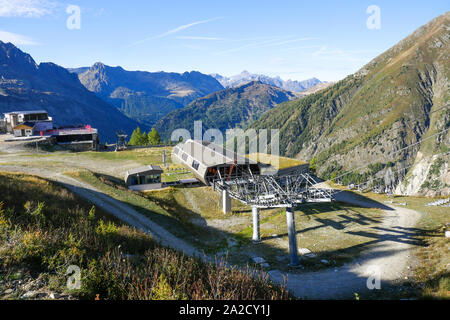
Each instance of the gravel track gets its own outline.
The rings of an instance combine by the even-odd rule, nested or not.
[[[409,276],[411,272],[408,268],[411,259],[409,251],[417,242],[416,236],[411,228],[415,226],[421,215],[417,212],[409,209],[382,205],[385,215],[378,234],[372,244],[368,246],[362,255],[354,261],[339,268],[332,268],[316,272],[286,274],[276,270],[268,272],[273,281],[283,283],[287,278],[287,286],[297,297],[317,299],[352,299],[356,292],[360,294],[368,292],[367,279],[371,274],[370,267],[374,266],[378,267],[381,273],[381,287]],[[76,194],[89,201],[130,225],[150,234],[163,245],[171,247],[191,256],[203,256],[201,252],[191,245],[180,239],[129,206],[105,194],[86,183],[64,175],[60,173],[39,168],[5,165],[0,165],[0,171],[18,172],[35,175],[58,182]],[[373,203],[363,201],[347,192],[340,192],[337,200],[373,208]]]

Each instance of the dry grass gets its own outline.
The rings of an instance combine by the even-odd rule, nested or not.
[[[260,153],[252,153],[254,154],[250,154],[246,155],[246,157],[254,161],[255,161],[271,165],[275,167],[277,169],[283,169],[297,166],[307,164],[307,162],[301,161],[296,159],[279,156],[274,155],[270,154]]]
[[[0,250],[0,275],[19,265],[46,274],[54,290],[63,291],[66,280],[65,271],[69,265],[78,265],[82,271],[82,288],[70,293],[81,298],[92,299],[98,294],[104,299],[275,299],[289,299],[288,293],[282,288],[273,284],[263,274],[254,276],[250,269],[236,269],[227,267],[223,260],[215,264],[206,263],[199,259],[187,257],[175,251],[156,244],[147,234],[128,227],[116,221],[101,211],[97,211],[65,189],[55,183],[35,177],[23,175],[0,173]]]

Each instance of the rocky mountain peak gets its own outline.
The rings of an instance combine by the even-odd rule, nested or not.
[[[0,67],[3,74],[9,73],[15,74],[26,73],[34,73],[37,71],[38,67],[36,63],[30,55],[25,53],[11,43],[5,43],[0,40]]]

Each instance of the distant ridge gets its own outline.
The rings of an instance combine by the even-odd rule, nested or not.
[[[128,71],[119,66],[114,68],[97,61],[92,67],[83,67],[70,69],[72,73],[76,73],[80,81],[87,89],[118,109],[127,116],[147,126],[151,126],[162,117],[171,111],[184,107],[194,100],[216,91],[223,90],[222,85],[214,78],[196,71],[181,73],[154,72],[138,71]]]
[[[313,78],[301,81],[289,80],[286,81],[281,79],[280,77],[270,77],[265,75],[248,73],[248,71],[244,71],[237,75],[229,77],[222,76],[218,74],[212,74],[212,76],[218,80],[222,85],[225,88],[237,87],[252,81],[259,81],[262,83],[281,88],[285,90],[296,92],[300,92],[306,90],[319,84],[323,82],[316,78]]]

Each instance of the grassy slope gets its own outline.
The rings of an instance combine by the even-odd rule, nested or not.
[[[219,207],[219,196],[209,188],[175,188],[144,194],[135,193],[125,189],[119,180],[82,170],[74,175],[116,198],[129,204],[164,226],[177,235],[212,253],[218,253],[223,250],[227,250],[230,262],[244,265],[249,261],[248,254],[264,257],[270,264],[270,269],[286,270],[287,258],[287,241],[284,211],[279,209],[261,211],[261,232],[264,242],[258,245],[251,244],[251,210],[235,202],[233,204],[233,214],[223,215]],[[339,265],[353,259],[372,239],[347,233],[369,231],[374,234],[382,214],[379,210],[368,210],[337,203],[332,205],[310,205],[297,209],[295,215],[297,223],[299,246],[308,248],[317,254],[317,259],[307,259],[304,271],[329,267],[319,260],[328,259],[331,265]],[[419,293],[414,293],[413,297],[421,296],[444,297],[448,289],[449,276],[442,272],[445,265],[449,266],[448,239],[444,238],[442,229],[445,223],[450,223],[448,219],[449,208],[426,207],[432,199],[417,197],[396,197],[393,204],[407,202],[407,207],[425,213],[417,229],[428,246],[417,249],[416,254],[419,258],[419,265],[424,268],[417,271],[417,278],[412,285],[419,287]],[[145,161],[161,161],[161,148],[146,150],[141,149],[129,151],[125,153],[86,153],[78,154],[77,158],[80,163],[86,163],[85,158],[92,159],[102,167],[114,165],[119,168],[129,161],[148,163]],[[381,202],[391,199],[385,196],[370,193],[365,195]],[[68,155],[55,153],[51,155],[52,162],[61,160]],[[192,223],[183,223],[187,219],[197,219],[200,223],[193,227]],[[227,246],[227,238],[237,242],[236,246]],[[358,219],[362,222],[369,221],[369,225],[359,224],[351,219]],[[198,243],[190,236],[194,233],[198,235]],[[203,225],[206,222],[214,227],[209,229]],[[42,167],[50,164],[42,161]],[[27,161],[28,166],[35,163]],[[300,270],[290,270],[296,272]]]
[[[249,256],[255,255],[264,257],[270,264],[271,269],[287,270],[285,261],[288,256],[286,225],[284,210],[280,209],[262,210],[261,215],[261,235],[265,240],[263,245],[255,245],[251,242],[252,234],[250,208],[233,199],[233,213],[225,215],[221,212],[219,195],[209,187],[191,188],[168,188],[164,190],[139,193],[130,191],[118,182],[87,171],[70,172],[70,175],[87,182],[107,194],[133,207],[174,234],[193,244],[198,248],[209,253],[219,254],[226,252],[231,262],[244,266],[249,260]],[[319,204],[299,207],[294,214],[300,231],[298,237],[302,247],[306,247],[316,253],[316,258],[305,261],[306,270],[316,270],[333,265],[338,266],[355,258],[373,239],[348,233],[352,231],[359,232],[367,231],[378,232],[373,227],[379,223],[383,213],[377,209],[363,209],[344,204]],[[320,259],[328,259],[331,264],[321,264]],[[330,237],[336,241],[330,242]]]
[[[65,189],[52,182],[31,176],[0,173],[1,204],[0,209],[0,275],[7,273],[9,269],[18,265],[46,275],[44,279],[53,289],[61,292],[66,290],[64,286],[67,280],[65,271],[69,265],[79,265],[82,270],[82,288],[71,293],[81,298],[93,299],[97,293],[103,299],[276,299],[288,297],[285,291],[260,277],[254,278],[249,271],[240,271],[222,266],[213,266],[196,259],[186,257],[170,249],[160,247],[148,235],[125,226],[103,213],[95,210]]]
[[[280,128],[280,151],[285,155],[308,159],[315,157],[319,165],[319,173],[329,177],[333,173],[371,163],[405,160],[411,164],[418,148],[395,154],[394,151],[446,128],[450,126],[450,112],[448,108],[439,111],[449,101],[448,78],[450,78],[450,62],[448,52],[448,32],[445,28],[449,25],[449,13],[432,21],[432,22],[375,59],[358,72],[322,91],[299,100],[284,103],[265,114],[251,126],[257,129]],[[445,137],[448,133],[440,139],[432,139],[421,145],[421,151],[426,155],[440,153],[445,149]],[[430,115],[428,111],[437,111]]]
[[[250,154],[245,156],[250,159],[261,163],[273,165],[278,169],[283,169],[301,165],[306,164],[306,162],[291,158],[262,153],[258,153],[254,154]]]

